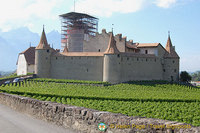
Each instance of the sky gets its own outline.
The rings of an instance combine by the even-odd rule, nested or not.
[[[104,27],[109,32],[113,28],[115,34],[121,33],[129,39],[131,39],[135,42],[146,43],[160,43],[165,47],[167,40],[169,30],[173,45],[175,45],[176,50],[180,57],[180,67],[181,71],[187,71],[191,72],[200,70],[200,56],[199,52],[200,48],[200,0],[75,0],[75,10],[74,7],[74,0],[5,0],[0,0],[1,3],[0,8],[0,31],[4,32],[21,27],[28,27],[33,32],[40,34],[44,23],[46,32],[56,30],[60,31],[61,23],[59,17],[62,14],[73,11],[85,13],[92,15],[99,18],[99,33]]]

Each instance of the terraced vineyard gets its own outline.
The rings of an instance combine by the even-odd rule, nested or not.
[[[28,81],[27,82],[4,86],[0,87],[0,91],[9,93],[14,94],[22,95],[28,97],[45,101],[49,101],[91,108],[104,111],[108,111],[116,113],[122,113],[131,116],[139,116],[163,119],[189,123],[195,126],[200,126],[200,88],[194,88],[190,87],[168,84],[146,84],[142,85],[130,84],[121,84],[109,86],[98,86],[80,85],[66,84],[62,79],[62,83],[57,83],[51,80],[51,83],[49,80],[41,79],[36,80]]]

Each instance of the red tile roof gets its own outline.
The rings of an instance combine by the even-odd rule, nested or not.
[[[113,33],[111,33],[109,42],[107,50],[104,52],[108,54],[120,53],[118,49],[117,50],[116,42],[114,38]]]
[[[138,43],[137,47],[139,48],[146,47],[156,47],[161,43]]]
[[[28,65],[34,65],[35,63],[35,47],[31,47],[20,53],[20,54],[24,54],[26,61]]]
[[[168,36],[167,45],[166,43],[166,48],[165,48],[167,52],[166,52],[164,57],[173,58],[180,58],[176,52],[172,44],[170,36]]]
[[[40,41],[37,47],[35,48],[38,49],[50,49],[50,45],[49,47],[46,36],[44,29],[44,27],[42,33],[40,40]]]

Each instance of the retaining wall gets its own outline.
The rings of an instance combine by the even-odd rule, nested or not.
[[[71,106],[62,104],[49,102],[45,101],[41,101],[29,98],[4,93],[0,93],[0,104],[3,104],[9,106],[13,109],[17,111],[34,117],[42,120],[57,124],[57,125],[73,129],[85,133],[102,133],[98,128],[98,124],[103,121],[107,126],[106,133],[136,133],[134,132],[141,133],[196,133],[200,132],[200,127],[193,127],[189,125],[181,123],[169,121],[149,118],[135,117],[129,117],[125,115],[99,111],[82,107]],[[183,126],[185,128],[179,128]]]

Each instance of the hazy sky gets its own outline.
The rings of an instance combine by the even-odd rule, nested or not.
[[[113,23],[114,33],[115,34],[121,33],[129,39],[133,39],[135,41],[133,42],[150,43],[158,42],[165,46],[169,29],[171,32],[171,37],[173,45],[175,45],[177,53],[180,55],[181,61],[181,70],[193,71],[200,70],[200,56],[199,52],[200,48],[200,0],[76,0],[75,11],[80,12],[87,13],[99,18],[99,33],[103,27],[108,31],[110,31]],[[60,20],[58,15],[66,13],[74,10],[74,0],[0,0],[1,3],[0,8],[0,27],[1,31],[7,31],[24,26],[28,27],[32,31],[41,34],[42,27],[43,23],[47,32],[55,29],[56,30],[60,31]]]

